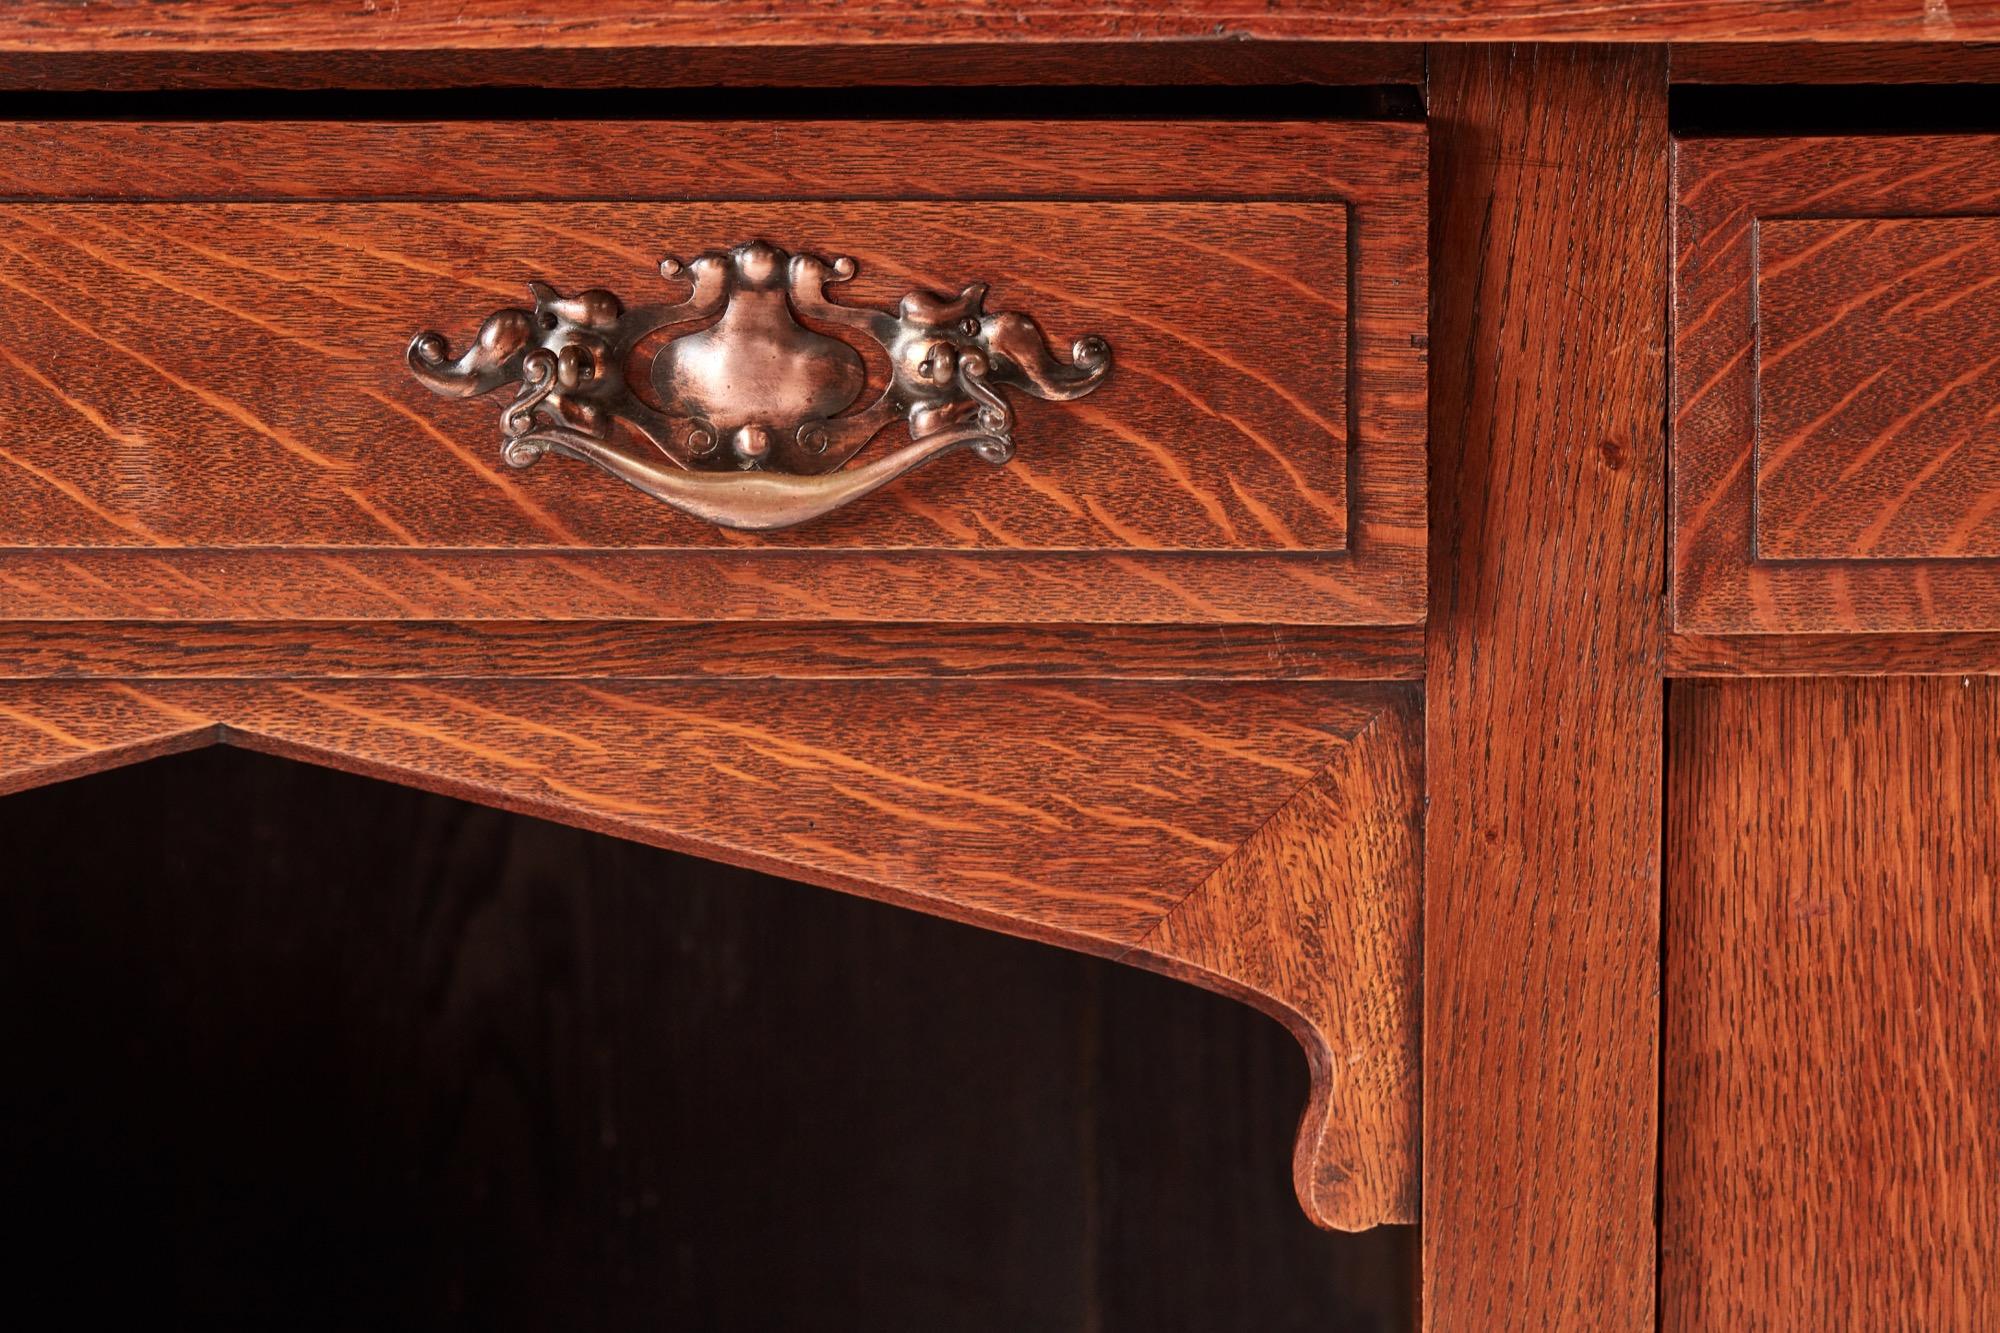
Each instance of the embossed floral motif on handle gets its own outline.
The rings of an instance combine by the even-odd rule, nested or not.
[[[722,526],[755,530],[783,528],[819,517],[944,454],[965,449],[996,465],[1012,458],[1014,413],[1002,389],[1015,388],[1045,399],[1069,400],[1093,391],[1110,371],[1110,346],[1095,335],[1076,339],[1068,364],[1056,358],[1032,317],[985,310],[986,283],[972,283],[955,296],[912,291],[893,313],[836,303],[825,289],[856,274],[854,260],[793,254],[761,240],[660,265],[662,274],[690,285],[684,301],[628,308],[611,292],[595,288],[567,298],[541,282],[530,282],[534,308],[505,308],[487,316],[471,346],[455,358],[443,335],[425,331],[410,342],[406,359],[417,379],[442,396],[471,397],[514,383],[519,389],[501,416],[504,460],[523,468],[550,451],[589,461],[677,509]],[[868,373],[858,347],[819,328],[869,339],[888,356],[888,383],[865,407]],[[870,461],[849,462],[897,419],[906,423],[910,441]],[[644,371],[659,407],[635,394],[628,376]],[[680,326],[692,326],[642,358],[641,343]]]

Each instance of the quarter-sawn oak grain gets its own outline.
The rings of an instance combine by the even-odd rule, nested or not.
[[[774,679],[953,677],[1300,680],[1422,680],[1424,647],[1422,627],[1180,625],[903,625],[884,623],[531,622],[480,620],[456,622],[0,622],[0,679],[65,678],[593,677],[660,678],[743,677]]]
[[[1406,887],[1420,878],[1421,714],[1412,695],[1393,696],[1374,720],[1204,883],[1163,918],[1139,947],[1169,971],[1273,1011],[1299,1037],[1313,1070],[1313,1092],[1297,1140],[1293,1175],[1299,1195],[1322,1224],[1338,1224],[1343,1211],[1412,1221],[1417,1217],[1419,1055],[1411,1015],[1419,977],[1420,905]],[[1386,1145],[1404,1144],[1408,1155],[1399,1162],[1381,1160]],[[1288,1004],[1274,1009],[1264,996],[1288,996]]]
[[[16,316],[6,408],[17,421],[0,545],[184,547],[207,550],[293,546],[600,550],[671,547],[1174,551],[1344,550],[1346,539],[1347,212],[1341,203],[665,204],[197,204],[0,206],[0,283]],[[1114,327],[1118,391],[1067,404],[1018,401],[1020,456],[1002,468],[955,456],[798,530],[756,541],[673,512],[629,486],[553,458],[519,471],[499,464],[499,416],[510,392],[442,401],[396,367],[418,328],[439,328],[460,351],[492,309],[528,304],[529,277],[567,294],[604,286],[630,305],[682,298],[688,286],[659,276],[658,258],[724,250],[758,236],[800,252],[855,257],[861,272],[833,289],[840,303],[889,310],[911,289],[956,292],[973,278],[993,283],[988,308],[1030,312],[1067,356],[1067,337]],[[1271,323],[1295,329],[1291,359],[1266,362]],[[223,357],[189,358],[197,347],[228,349]]]
[[[2000,1317],[2000,1152],[1993,1133],[2000,1104],[2000,876],[2000,681],[1907,679],[1677,683],[1670,704],[1661,1311],[1663,1329],[1991,1328]]]
[[[1455,266],[1435,309],[1433,588],[1428,677],[1425,961],[1424,1310],[1435,1329],[1650,1329],[1653,1319],[1660,779],[1660,611],[1665,317],[1667,90],[1664,50],[1493,48],[1433,53],[1435,267]]]
[[[2000,501],[2000,482],[1981,463],[2000,411],[1999,340],[1992,324],[1953,322],[1990,302],[1991,257],[1953,216],[1988,214],[2000,203],[2000,137],[1967,135],[1773,139],[1688,139],[1676,144],[1673,411],[1673,618],[1677,630],[1705,634],[2000,630],[2000,566],[1989,521]],[[1845,271],[1807,279],[1848,294],[1835,309],[1822,308],[1794,279],[1848,250]],[[1775,428],[1759,437],[1760,399],[1776,391]],[[1759,236],[1769,229],[1783,258],[1758,263]],[[1760,327],[1759,304],[1776,298],[1775,332]]]
[[[1302,1202],[1318,1223],[1350,1229],[1413,1218],[1416,1117],[1414,948],[1420,884],[1416,836],[1422,767],[1409,696],[1394,686],[955,681],[515,681],[463,680],[0,682],[0,793],[223,740],[644,841],[1166,970],[1251,1002],[1284,1020],[1304,1045],[1315,1078],[1295,1171]]]
[[[0,457],[0,617],[23,619],[772,619],[1413,624],[1423,618],[1423,128],[1405,124],[1038,122],[543,123],[443,124],[85,123],[7,127],[12,204],[0,205],[0,277],[25,331],[0,382],[0,402],[22,426]],[[720,533],[564,459],[514,472],[497,457],[499,397],[443,403],[400,367],[401,347],[418,328],[440,327],[462,344],[489,310],[521,301],[530,276],[568,291],[604,284],[633,302],[668,294],[655,262],[756,235],[860,259],[852,300],[890,304],[912,287],[992,281],[995,306],[1032,312],[1058,341],[1095,331],[1113,344],[1117,392],[1074,404],[1024,404],[1019,458],[997,470],[959,457],[913,475],[844,514],[774,537]],[[560,175],[522,171],[552,136],[567,145]],[[914,137],[930,149],[920,169],[900,146]],[[1234,152],[1228,172],[1185,163]]]
[[[1768,219],[1758,225],[1758,354],[1755,527],[1758,557],[1767,560],[1959,559],[2000,555],[2000,261],[2000,219],[1988,218]]]
[[[1827,0],[1804,6],[1793,0],[1294,0],[1089,0],[1009,0],[1005,3],[923,5],[901,0],[849,0],[836,15],[809,0],[747,0],[663,5],[654,0],[611,0],[582,8],[556,0],[399,0],[393,5],[326,6],[309,0],[185,0],[172,6],[136,0],[17,0],[0,23],[0,49],[129,51],[278,50],[312,51],[611,46],[869,45],[874,43],[1103,41],[1145,39],[1464,41],[1871,40],[1970,40],[2000,36],[2000,15],[1989,0]]]

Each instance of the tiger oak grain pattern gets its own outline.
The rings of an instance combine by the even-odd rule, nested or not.
[[[2000,563],[1990,520],[2000,501],[1990,462],[1994,424],[1984,418],[2000,401],[1990,359],[2000,355],[2000,335],[1975,312],[1991,308],[1988,285],[1996,276],[1980,224],[1948,217],[1989,213],[2000,200],[2000,137],[1692,139],[1676,145],[1673,519],[1675,626],[1696,633],[1908,632],[2000,629]],[[1830,309],[1799,279],[1848,294]],[[1759,236],[1768,230],[1779,257],[1758,263]],[[1775,325],[1759,330],[1758,306],[1775,304]],[[1759,435],[1758,413],[1775,411],[1773,422]],[[1802,213],[1825,222],[1782,221]]]
[[[1435,315],[1433,612],[1426,695],[1424,1276],[1426,1321],[1437,1330],[1578,1328],[1640,1331],[1653,1327],[1660,778],[1660,621],[1668,92],[1663,50],[1492,49],[1433,53],[1435,263],[1461,265],[1440,289]]]
[[[618,0],[580,8],[553,0],[399,0],[393,5],[325,6],[309,0],[187,0],[165,5],[138,0],[17,0],[0,21],[0,49],[137,51],[501,49],[526,47],[685,46],[962,42],[1019,43],[1148,39],[1303,39],[1420,41],[1571,40],[1643,42],[1670,40],[1967,40],[2000,36],[2000,17],[1990,0],[1828,0],[1805,6],[1790,0],[1313,0],[1189,0],[1167,7],[1144,0],[1029,0],[927,7],[900,0],[860,0],[842,6],[836,23],[823,6],[804,0],[725,0],[697,5]]]
[[[1171,622],[1414,623],[1422,618],[1422,127],[1406,125],[1217,126],[1210,144],[1247,153],[1228,180],[1176,165],[1201,127],[1137,124],[768,124],[575,124],[114,124],[10,127],[20,202],[0,207],[0,283],[24,321],[0,401],[25,427],[0,460],[0,614],[23,619],[615,618]],[[1030,311],[1059,343],[1095,331],[1113,342],[1118,392],[1073,404],[1023,403],[1016,462],[997,470],[960,456],[914,474],[852,509],[780,536],[746,537],[676,515],[610,478],[556,459],[516,472],[497,458],[499,397],[443,403],[414,383],[398,360],[410,333],[437,326],[462,344],[488,310],[521,301],[530,276],[570,291],[601,283],[633,303],[676,294],[654,263],[759,234],[861,262],[843,300],[889,306],[912,287],[991,281],[994,307]],[[578,147],[552,184],[517,167],[552,135]],[[934,147],[920,173],[900,145],[913,133]]]
[[[162,753],[223,741],[702,855],[1078,949],[1156,964],[1283,1016],[1307,1049],[1315,1078],[1296,1174],[1314,1220],[1349,1229],[1410,1218],[1416,1091],[1408,1058],[1416,1020],[1408,935],[1420,894],[1413,830],[1421,786],[1409,696],[1390,686],[953,681],[144,680],[0,682],[0,792],[23,789]],[[1274,847],[1272,827],[1297,829],[1298,844]]]
[[[52,622],[0,623],[0,679],[71,678],[609,677],[648,678],[752,677],[770,679],[935,677],[1251,680],[1421,680],[1423,671],[1422,627],[1060,625],[1056,626],[618,622],[144,622]]]
[[[1313,1097],[1303,1117],[1294,1160],[1295,1186],[1309,1213],[1325,1227],[1417,1220],[1419,1059],[1414,1000],[1418,988],[1421,899],[1421,711],[1411,695],[1394,701],[1207,880],[1160,921],[1139,948],[1170,974],[1188,977],[1264,1008],[1286,1023],[1305,1049],[1313,1074]]]
[[[1132,942],[1315,772],[1376,710],[1331,686],[1162,690],[1148,685],[938,682],[309,681],[22,683],[0,689],[10,734],[9,785],[35,785],[35,769],[136,739],[222,726],[262,747],[497,803],[860,892],[951,905],[1109,944]]]
[[[513,119],[432,122],[273,120],[31,120],[0,124],[0,192],[13,199],[260,201],[380,198],[498,202],[503,201],[989,200],[1110,199],[1324,200],[1344,197],[1421,208],[1424,128],[1411,123],[1240,119],[1098,120],[1021,119],[938,121],[917,103],[910,118],[602,121]],[[525,170],[553,141],[563,145],[560,174]],[[1414,173],[1416,189],[1406,200],[1399,189]]]
[[[1888,219],[1769,219],[1759,225],[1756,541],[1760,560],[1959,558],[2000,556],[2000,218]]]
[[[851,205],[471,204],[58,205],[0,208],[0,282],[17,317],[0,407],[22,423],[0,491],[0,546],[545,548],[936,548],[992,550],[1343,550],[1346,539],[1347,212],[1341,204],[1111,203],[855,204]],[[803,528],[755,540],[673,512],[627,485],[555,458],[519,471],[499,462],[499,414],[512,393],[442,401],[396,365],[418,328],[437,328],[461,349],[493,308],[526,303],[529,277],[567,293],[606,286],[628,304],[682,299],[689,288],[656,273],[660,255],[691,256],[767,235],[798,251],[854,256],[861,273],[834,288],[842,304],[891,309],[911,289],[956,292],[972,279],[992,282],[989,308],[1031,312],[1056,343],[1115,326],[1118,390],[1073,403],[1019,402],[1019,467],[954,456]],[[1287,361],[1266,362],[1271,322],[1296,331]],[[228,356],[189,358],[197,347],[228,349]]]
[[[1947,679],[1693,682],[1675,686],[1670,703],[1670,878],[1667,905],[1662,1327],[1677,1329],[1986,1328],[2000,1317],[2000,1157],[1992,1132],[2000,1097],[2000,989],[1993,962],[2000,953],[2000,842],[1993,836],[2000,795],[2000,681]]]

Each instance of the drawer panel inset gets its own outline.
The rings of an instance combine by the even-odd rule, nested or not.
[[[1838,218],[1766,220],[1758,230],[1757,554],[1770,560],[1935,559],[2000,556],[2000,218]]]
[[[0,133],[25,166],[0,214],[0,285],[11,309],[0,392],[12,428],[0,476],[0,613],[10,618],[629,618],[1417,624],[1424,614],[1425,136],[1412,124],[698,123],[473,124],[12,125]],[[908,322],[912,292],[957,300],[981,283],[984,315],[938,326],[978,350],[1008,412],[1006,448],[960,448],[775,532],[716,526],[636,488],[650,468],[676,494],[695,462],[637,435],[621,469],[501,446],[506,409],[535,397],[537,364],[496,340],[494,381],[460,402],[436,396],[405,362],[414,335],[436,329],[454,356],[568,305],[582,321],[700,306],[701,321],[613,347],[619,365],[548,364],[572,401],[542,400],[537,428],[592,430],[589,377],[613,374],[657,414],[662,346],[740,316],[755,327],[729,360],[704,364],[705,407],[799,402],[831,415],[881,411],[880,434],[851,430],[856,469],[938,428],[967,430],[991,395],[950,385],[960,416],[925,415],[892,344],[851,336],[875,310]],[[686,263],[755,244],[840,268],[824,293],[857,322],[844,330],[793,288],[703,307]],[[1031,341],[1062,371],[1092,337],[1109,344],[1110,370],[1080,398],[1025,364]],[[709,486],[784,491],[762,456],[703,458]],[[804,420],[784,416],[744,437],[802,456]],[[573,148],[561,172],[499,170],[544,150],[550,135]],[[1227,145],[1240,169],[1209,181],[1185,161]]]

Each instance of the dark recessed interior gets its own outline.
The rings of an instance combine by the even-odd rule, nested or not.
[[[1289,1139],[1306,1090],[1303,1057],[1277,1024],[1228,1000],[1118,965],[559,826],[238,750],[210,749],[0,800],[0,1032],[10,1069],[0,1088],[0,1194],[15,1309],[63,1309],[65,1325],[289,1329],[1222,1330],[1370,1330],[1410,1328],[1415,1234],[1404,1227],[1348,1237],[1312,1229],[1289,1193]]]

